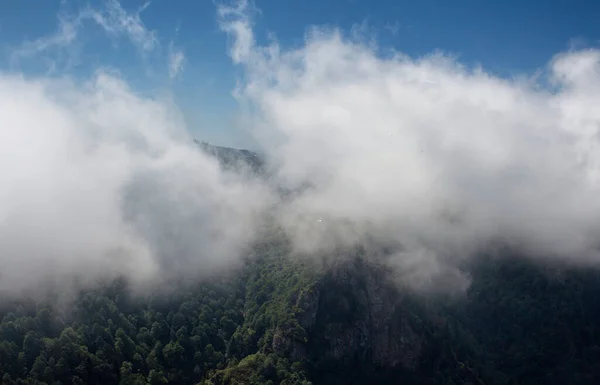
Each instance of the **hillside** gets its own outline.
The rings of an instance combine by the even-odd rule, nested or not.
[[[425,295],[399,288],[388,269],[373,262],[360,247],[331,256],[327,265],[310,260],[292,258],[286,235],[272,228],[247,256],[242,267],[227,274],[198,282],[174,284],[175,290],[158,289],[135,293],[124,279],[108,282],[94,290],[80,291],[68,303],[52,297],[3,301],[0,305],[0,376],[3,384],[258,384],[473,384],[597,384],[600,380],[600,304],[595,300],[600,290],[600,272],[560,266],[538,265],[527,258],[506,250],[478,258],[468,269],[472,280],[467,292],[459,296]],[[203,145],[203,149],[216,155],[225,166],[249,161],[259,171],[261,165],[252,152]]]

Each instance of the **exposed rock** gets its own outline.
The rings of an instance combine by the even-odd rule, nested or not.
[[[313,346],[312,350],[319,360],[337,360],[356,359],[369,362],[376,366],[385,368],[413,370],[417,367],[425,346],[423,334],[416,331],[411,318],[410,310],[406,309],[402,296],[395,287],[387,281],[386,271],[375,266],[365,264],[359,260],[335,268],[320,282],[320,290],[302,296],[299,301],[305,311],[299,317],[302,326],[309,331],[309,343]]]
[[[316,324],[320,291],[318,287],[310,288],[301,292],[296,302],[296,306],[299,310],[297,317],[299,324],[307,331],[312,330]]]
[[[289,351],[291,343],[290,339],[286,336],[282,329],[277,329],[273,335],[272,346],[273,351],[280,355],[285,355]]]

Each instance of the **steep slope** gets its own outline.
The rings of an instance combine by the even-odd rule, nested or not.
[[[360,256],[341,260],[336,266],[326,270],[307,263],[287,259],[283,247],[271,245],[265,249],[266,253],[252,264],[252,273],[247,278],[247,287],[245,313],[247,317],[244,326],[235,333],[232,340],[241,356],[257,351],[266,359],[285,358],[297,370],[302,369],[314,384],[381,384],[410,383],[433,384],[459,382],[482,383],[476,370],[470,366],[469,349],[462,352],[453,350],[451,326],[440,322],[438,314],[417,298],[407,293],[403,293],[388,279],[386,269],[365,262]],[[242,368],[234,366],[226,370],[226,375],[218,377],[218,384],[247,383],[241,381],[246,371],[246,363],[241,361]]]

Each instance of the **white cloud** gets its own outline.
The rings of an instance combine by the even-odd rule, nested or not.
[[[420,285],[443,276],[464,284],[454,264],[492,242],[503,241],[546,256],[587,263],[600,262],[597,239],[600,234],[599,169],[600,52],[596,49],[558,54],[546,69],[555,89],[551,91],[530,80],[504,80],[480,70],[470,70],[439,52],[416,60],[399,53],[383,58],[369,39],[354,35],[351,40],[335,29],[310,29],[303,46],[289,50],[276,45],[259,46],[254,38],[248,2],[218,8],[220,27],[232,37],[231,58],[245,70],[236,94],[248,109],[248,124],[268,156],[278,180],[301,192],[272,211],[273,191],[259,182],[221,171],[215,161],[197,152],[177,110],[171,101],[139,97],[121,78],[100,71],[87,82],[28,77],[20,73],[0,74],[0,228],[1,293],[18,291],[48,280],[59,282],[71,274],[91,278],[121,273],[142,282],[173,274],[206,273],[235,263],[244,247],[253,241],[264,213],[275,214],[299,253],[328,254],[357,243],[387,245],[393,252],[388,259],[407,282]],[[153,50],[159,42],[140,20],[140,13],[126,14],[115,0],[103,11],[83,13],[65,24],[56,35],[29,45],[33,54],[70,46],[76,41],[82,18],[93,18],[114,36],[126,36],[143,51]],[[173,65],[170,75],[181,71],[181,65]]]
[[[22,55],[29,55],[44,51],[54,46],[65,47],[73,43],[77,36],[77,28],[78,20],[71,20],[64,16],[60,16],[59,19],[59,29],[55,34],[32,41],[24,43],[21,52]]]
[[[251,21],[249,13],[250,10],[257,10],[248,0],[239,0],[235,6],[229,6],[222,4],[217,7],[217,12],[221,30],[234,37],[233,45],[229,51],[234,63],[240,63],[248,60],[248,56],[251,54],[255,46],[254,36],[251,27]]]
[[[239,6],[219,9],[221,28],[234,39],[230,51],[233,61],[243,66],[245,76],[236,94],[249,108],[256,135],[272,159],[280,177],[292,186],[312,186],[282,210],[281,220],[293,236],[297,250],[309,252],[330,252],[336,248],[370,238],[403,247],[393,262],[421,280],[457,258],[467,256],[494,241],[502,241],[548,257],[562,257],[572,261],[599,263],[598,240],[600,236],[600,178],[600,133],[600,50],[566,52],[553,59],[547,69],[557,88],[554,93],[532,81],[501,79],[482,70],[469,70],[451,58],[439,53],[415,60],[399,53],[383,58],[372,45],[344,37],[340,31],[312,29],[302,47],[284,51],[276,44],[257,47],[244,1]]]
[[[123,9],[118,0],[107,0],[105,8],[100,10],[88,10],[90,17],[106,30],[107,32],[116,36],[124,35],[135,45],[144,51],[148,52],[153,50],[159,43],[155,32],[150,30],[145,26],[140,17],[141,12],[147,8],[150,4],[149,2],[145,3],[136,13],[129,13]]]
[[[63,60],[66,55],[66,62],[67,69],[76,57],[76,52],[72,49],[76,40],[80,22],[79,18],[70,18],[65,15],[59,15],[59,28],[54,34],[30,41],[26,41],[19,47],[13,50],[10,58],[11,66],[15,67],[19,66],[21,60],[33,57],[41,54],[45,54],[51,51],[57,54],[57,56],[50,58],[45,57],[49,65],[49,70],[53,71],[57,65],[57,61]]]
[[[37,60],[41,57],[48,63],[49,72],[70,70],[73,65],[79,62],[80,47],[77,43],[86,22],[92,21],[98,25],[110,36],[114,38],[126,38],[143,53],[149,53],[159,46],[159,42],[155,32],[148,29],[141,20],[140,14],[150,3],[146,4],[134,13],[130,13],[123,9],[119,1],[115,0],[106,0],[103,7],[97,8],[88,7],[81,10],[78,14],[70,15],[63,13],[59,14],[59,26],[56,32],[48,36],[44,36],[34,40],[25,42],[11,52],[11,65],[17,69],[23,59],[33,58]]]
[[[172,79],[176,78],[183,71],[183,67],[185,58],[184,52],[181,49],[175,48],[172,43],[170,46],[168,59],[169,65],[169,77]]]
[[[32,79],[21,75],[0,74],[0,136],[0,261],[1,267],[0,294],[15,293],[50,282],[60,283],[75,275],[90,283],[96,278],[122,274],[140,283],[168,277],[172,274],[193,275],[210,274],[237,261],[240,253],[252,239],[263,202],[270,196],[260,185],[220,170],[215,160],[200,153],[186,131],[177,108],[167,101],[138,97],[121,79],[105,73],[99,73],[85,84],[67,80]]]

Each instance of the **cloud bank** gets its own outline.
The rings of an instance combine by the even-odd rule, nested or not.
[[[268,189],[245,176],[222,170],[215,159],[201,152],[186,128],[180,111],[170,98],[140,96],[115,70],[98,70],[91,78],[82,80],[61,72],[56,76],[31,76],[18,71],[0,72],[0,240],[0,295],[13,295],[54,285],[62,286],[76,278],[85,284],[92,284],[97,280],[123,275],[140,284],[184,277],[204,277],[235,264],[252,241],[261,216],[270,196]],[[146,30],[137,13],[127,14],[117,1],[108,1],[104,10],[85,9],[77,18],[63,18],[57,35],[26,43],[16,53],[20,57],[26,52],[34,57],[70,49],[83,31],[79,21],[90,16],[110,34],[123,34],[143,50],[152,50],[157,41],[155,34]],[[176,71],[181,71],[181,63],[176,63]]]
[[[222,171],[216,161],[200,152],[187,133],[176,108],[166,101],[144,99],[135,95],[121,79],[99,72],[91,81],[81,84],[58,80],[24,78],[4,74],[0,76],[0,125],[2,129],[0,187],[0,292],[20,290],[40,281],[55,280],[77,273],[87,280],[122,274],[140,281],[181,274],[208,274],[213,270],[228,266],[239,257],[239,253],[252,239],[256,215],[261,211],[260,205],[268,195],[261,186]]]
[[[140,96],[119,75],[103,70],[83,82],[69,77],[27,76],[17,71],[0,73],[0,283],[0,294],[12,294],[77,275],[86,282],[122,274],[140,283],[183,276],[203,276],[236,263],[257,237],[267,213],[289,234],[296,254],[323,257],[362,243],[396,269],[405,283],[420,286],[446,279],[461,287],[466,281],[456,266],[497,241],[536,255],[576,263],[597,264],[600,223],[599,191],[600,51],[592,49],[558,53],[546,67],[543,85],[535,79],[502,79],[481,69],[471,69],[440,53],[414,59],[397,52],[387,56],[355,33],[349,38],[336,29],[309,29],[302,47],[284,50],[275,40],[260,46],[254,36],[251,5],[242,1],[233,6],[218,6],[217,16],[221,29],[232,38],[228,54],[244,70],[234,93],[244,108],[247,125],[264,151],[273,183],[294,193],[281,201],[273,185],[220,168],[215,160],[199,151],[186,129],[178,107],[169,99]],[[103,10],[85,10],[76,18],[63,17],[57,35],[24,44],[14,55],[21,57],[71,49],[77,40],[82,20],[93,20],[112,36],[125,36],[144,53],[158,46],[157,34],[147,31],[139,12],[128,14],[116,0],[110,0]],[[171,79],[180,74],[184,54],[171,46],[167,58]]]
[[[559,53],[552,59],[545,70],[546,87],[534,79],[502,79],[479,68],[469,68],[441,53],[413,59],[399,52],[384,56],[373,44],[364,44],[359,37],[346,37],[339,29],[310,29],[301,48],[283,49],[275,41],[265,46],[257,45],[252,29],[251,4],[241,1],[234,7],[220,6],[219,13],[221,29],[231,36],[230,57],[244,69],[244,79],[236,93],[249,110],[256,137],[268,154],[280,179],[293,186],[311,185],[280,212],[280,219],[291,235],[298,252],[330,252],[337,247],[371,239],[399,246],[391,259],[400,269],[423,281],[450,270],[457,259],[467,258],[493,242],[504,242],[532,254],[578,262],[599,263],[598,242],[600,238],[599,164],[600,94],[600,51],[594,49]]]

